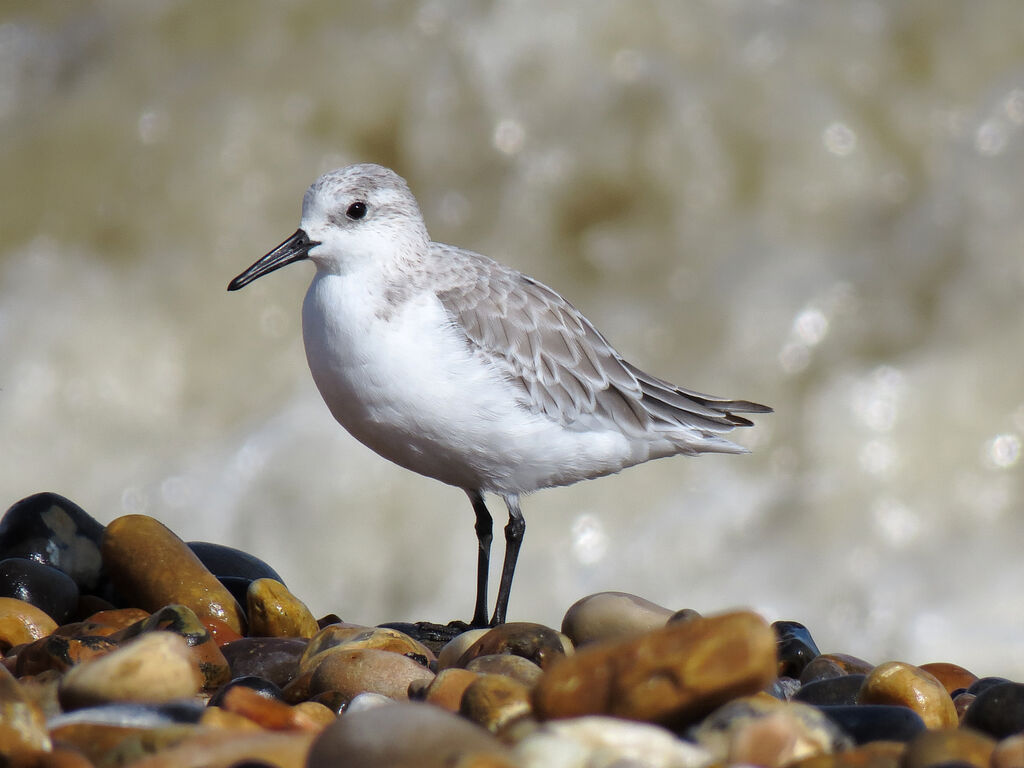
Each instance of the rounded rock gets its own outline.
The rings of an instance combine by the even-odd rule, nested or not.
[[[416,698],[441,707],[452,712],[458,712],[461,705],[462,697],[466,689],[480,676],[476,673],[458,668],[450,668],[439,671],[435,678],[422,688]]]
[[[14,646],[32,642],[51,634],[56,630],[57,626],[53,619],[43,611],[30,603],[14,598],[0,596],[0,653],[4,653]]]
[[[317,665],[322,657],[338,648],[360,648],[386,651],[406,656],[426,666],[435,659],[434,655],[426,646],[398,630],[385,627],[370,627],[343,623],[326,626],[312,637],[300,661],[300,673],[308,673]]]
[[[805,666],[799,678],[802,683],[806,683],[853,674],[867,674],[873,669],[874,665],[857,657],[846,654],[831,653],[818,655]]]
[[[476,673],[504,675],[513,679],[532,689],[539,680],[543,673],[540,667],[534,663],[520,656],[506,655],[487,655],[474,658],[466,665],[465,669]]]
[[[23,558],[8,558],[0,562],[0,597],[12,597],[34,605],[46,613],[59,624],[63,624],[70,618],[77,607],[79,598],[79,588],[71,577],[56,568]]]
[[[56,568],[71,577],[82,592],[90,592],[98,586],[102,564],[100,545],[104,527],[75,503],[55,493],[45,492],[35,494],[18,501],[7,510],[0,521],[0,559],[15,557],[28,559]]]
[[[802,685],[794,696],[793,700],[817,706],[852,705],[857,703],[857,697],[867,675],[859,675],[845,675],[838,677],[819,680]]]
[[[593,641],[621,639],[665,626],[668,620],[674,613],[670,610],[638,596],[622,592],[601,592],[580,599],[569,608],[562,620],[561,630],[577,647]]]
[[[530,691],[525,685],[511,678],[501,675],[486,675],[481,675],[466,688],[462,697],[459,712],[462,716],[494,733],[516,720],[527,717],[531,714]]]
[[[997,743],[992,755],[991,762],[991,768],[1019,768],[1024,765],[1024,734],[1017,734],[1003,739]]]
[[[858,745],[881,741],[890,742],[908,742],[926,729],[921,716],[911,709],[900,705],[836,705],[819,707],[823,712],[853,738]]]
[[[310,749],[305,768],[334,768],[340,764],[350,768],[448,768],[456,765],[470,767],[474,758],[487,761],[475,763],[493,768],[514,766],[510,752],[497,738],[470,722],[441,708],[421,703],[407,702],[389,704],[346,714],[323,730]]]
[[[459,661],[465,652],[490,630],[486,628],[468,630],[458,635],[442,647],[438,655],[438,668],[442,670],[449,668],[457,667]]]
[[[336,691],[350,699],[363,692],[379,693],[397,700],[407,699],[409,686],[413,681],[434,678],[434,673],[406,656],[391,652],[365,648],[337,648],[325,655],[312,672],[309,683],[308,696],[314,696],[326,691]]]
[[[967,689],[976,682],[979,678],[968,670],[958,665],[946,662],[937,662],[920,665],[919,668],[933,675],[940,681],[951,696],[960,689]]]
[[[474,658],[485,655],[508,654],[520,656],[534,662],[543,669],[553,661],[565,657],[573,652],[572,642],[567,636],[541,624],[525,622],[513,622],[494,627],[481,637],[463,653],[456,666],[464,667]]]
[[[774,634],[764,619],[750,612],[735,612],[667,626],[635,638],[587,647],[549,667],[533,691],[534,712],[543,720],[592,714],[605,714],[678,726],[687,724],[734,698],[759,691],[775,679],[777,659]]]
[[[799,678],[808,663],[821,654],[818,649],[807,627],[795,621],[776,621],[771,625],[777,636],[779,663],[778,673],[780,677],[786,677]]]
[[[957,726],[959,722],[955,706],[942,683],[932,675],[912,665],[894,661],[877,666],[867,676],[858,695],[858,704],[893,704],[907,707],[918,713],[928,729],[936,729]]]
[[[247,611],[250,635],[256,637],[290,637],[311,638],[320,631],[316,620],[305,604],[291,593],[280,581],[268,578],[254,580],[249,586],[246,595]]]
[[[41,752],[48,752],[52,747],[45,717],[39,705],[27,696],[24,689],[4,666],[0,664],[0,762],[16,765],[32,763],[31,757]]]
[[[187,645],[180,636],[167,632],[151,632],[127,643],[117,650],[98,658],[76,666],[67,672],[60,684],[59,695],[62,708],[71,709],[114,701],[159,702],[194,696],[202,686],[202,679]]]
[[[241,635],[244,623],[241,609],[233,597],[184,542],[159,521],[144,515],[127,515],[114,520],[107,527],[102,540],[103,559],[115,588],[136,607],[154,611],[170,604],[185,604],[201,618],[209,617],[223,621]]]
[[[1024,684],[1012,682],[1004,682],[986,688],[979,693],[967,709],[962,723],[999,740],[1024,731]]]
[[[187,542],[187,545],[211,573],[219,579],[227,577],[244,579],[250,582],[263,578],[269,578],[283,584],[283,579],[269,564],[257,557],[246,552],[225,545],[199,541]]]
[[[282,688],[295,678],[298,673],[300,659],[308,644],[307,640],[292,638],[243,638],[226,644],[221,647],[221,651],[228,662],[232,677],[254,675],[267,679]]]
[[[902,759],[902,768],[928,768],[942,764],[955,762],[979,768],[989,768],[996,743],[992,738],[966,728],[957,728],[922,732],[908,743]]]

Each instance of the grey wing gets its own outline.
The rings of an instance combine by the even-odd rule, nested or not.
[[[699,438],[712,438],[712,434],[752,424],[732,412],[769,412],[771,408],[744,401],[726,400],[685,390],[650,375],[625,361],[596,329],[577,309],[553,290],[527,276],[473,253],[442,246],[446,266],[458,277],[437,296],[474,349],[504,370],[511,381],[521,389],[523,405],[568,427],[591,427],[597,422],[612,423],[626,434],[641,434],[653,427],[665,431],[682,430]]]

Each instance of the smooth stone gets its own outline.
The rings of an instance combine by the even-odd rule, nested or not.
[[[305,731],[271,732],[232,731],[217,729],[213,730],[200,730],[189,734],[175,745],[130,763],[133,768],[242,768],[246,766],[259,766],[267,768],[303,768],[306,756],[316,733]]]
[[[685,725],[735,697],[757,692],[772,682],[776,675],[776,636],[763,618],[751,612],[737,612],[670,625],[635,638],[586,647],[548,667],[533,692],[534,711],[542,720],[594,714],[605,714],[672,725]]]
[[[230,667],[232,678],[252,675],[264,678],[283,688],[297,676],[299,668],[299,661],[306,649],[309,641],[293,638],[243,638],[221,646],[221,650]]]
[[[396,653],[369,648],[346,648],[342,647],[329,652],[317,665],[311,675],[308,692],[310,697],[326,691],[336,691],[350,698],[367,691],[382,694],[397,700],[407,699],[409,686],[414,680],[433,679],[434,673],[410,658]],[[295,701],[287,690],[288,700]]]
[[[820,755],[803,760],[793,764],[789,768],[900,768],[902,755],[904,750],[904,744],[896,742],[880,741],[862,745],[853,749],[827,755]]]
[[[955,664],[946,662],[937,662],[920,665],[919,668],[933,675],[940,681],[951,696],[960,689],[966,689],[978,681],[978,677],[965,668]]]
[[[322,731],[311,747],[305,768],[335,768],[343,764],[347,768],[449,768],[453,766],[483,766],[511,768],[514,764],[509,749],[487,731],[452,713],[425,703],[400,702],[354,712],[349,711]]]
[[[957,762],[981,768],[989,768],[996,741],[991,738],[968,728],[943,729],[919,733],[908,745],[902,759],[902,768],[926,768],[952,762]]]
[[[819,655],[809,662],[799,677],[800,681],[805,684],[819,680],[833,678],[851,674],[867,674],[873,669],[874,665],[860,658],[846,654],[830,653]]]
[[[395,703],[395,700],[382,694],[371,692],[364,692],[356,696],[350,700],[344,710],[346,714],[364,711],[384,705],[390,705]]]
[[[118,701],[85,707],[51,717],[48,721],[48,727],[53,728],[84,723],[132,728],[158,728],[171,725],[200,723],[206,708],[201,702],[189,699],[182,699],[159,703],[130,702]]]
[[[811,660],[821,655],[807,627],[795,621],[775,621],[771,625],[777,636],[779,665],[778,670],[779,677],[787,677],[798,678]]]
[[[1003,739],[997,743],[991,758],[991,768],[1021,768],[1024,764],[1024,734],[1017,734]]]
[[[476,673],[460,668],[450,668],[439,671],[435,678],[425,685],[417,685],[420,681],[416,680],[417,689],[410,688],[410,698],[422,700],[452,712],[458,712],[461,705],[462,697],[466,689],[480,676]]]
[[[7,510],[0,521],[0,559],[16,557],[29,559],[58,569],[72,578],[82,592],[90,592],[98,587],[103,563],[100,552],[100,542],[105,528],[75,503],[55,493],[45,492],[35,494],[18,501]]]
[[[482,674],[495,674],[509,677],[532,689],[539,680],[543,672],[539,666],[525,658],[518,656],[504,654],[481,656],[474,658],[466,665],[465,670]]]
[[[246,686],[230,686],[214,707],[227,712],[239,715],[266,730],[296,730],[319,731],[323,725],[312,719],[302,711],[278,699],[265,696],[258,691]]]
[[[976,695],[980,694],[989,688],[1005,683],[1014,682],[1006,678],[993,676],[987,676],[977,680],[967,688],[967,692]]]
[[[187,605],[199,618],[209,617],[223,621],[235,631],[243,635],[242,609],[231,595],[183,541],[159,521],[145,515],[126,515],[112,521],[107,527],[102,540],[103,560],[115,589],[135,607],[155,611],[169,604]]]
[[[320,631],[317,621],[305,604],[291,593],[280,581],[268,578],[254,580],[249,586],[246,595],[247,612],[249,623],[249,635],[256,637],[290,637],[311,638]]]
[[[564,615],[561,625],[561,632],[570,638],[576,648],[590,642],[621,639],[665,626],[673,611],[638,596],[622,592],[601,592],[584,597],[572,605]]]
[[[745,764],[776,768],[820,754],[828,754],[851,747],[853,742],[845,732],[819,710],[809,705],[798,703],[786,703],[759,697],[746,697],[731,701],[709,714],[691,734],[697,743],[708,751],[716,761],[732,764]]]
[[[1024,731],[1024,684],[1013,682],[1004,682],[983,689],[967,709],[963,722],[964,726],[974,728],[997,739],[1001,739]]]
[[[77,665],[67,672],[59,686],[59,696],[62,707],[72,709],[114,701],[158,702],[194,696],[199,690],[203,681],[187,643],[178,635],[168,632],[150,632],[128,642],[117,650],[88,662]]]
[[[525,768],[611,768],[616,765],[625,768],[703,768],[711,763],[711,756],[706,750],[678,738],[664,728],[649,724],[599,716],[588,716],[560,721],[548,721],[516,743],[513,749],[517,764]]]
[[[677,611],[670,616],[667,623],[680,623],[703,618],[702,614],[693,609],[685,608]]]
[[[456,666],[464,667],[474,658],[485,655],[508,654],[524,657],[544,669],[552,662],[573,653],[572,641],[565,635],[541,624],[526,622],[512,622],[493,627],[462,654]]]
[[[210,633],[192,610],[184,605],[167,605],[147,618],[118,632],[113,638],[123,641],[151,632],[173,632],[185,640],[194,658],[198,670],[202,676],[204,689],[216,688],[228,682],[232,678],[229,664]]]
[[[963,691],[954,696],[953,700],[959,719],[962,724],[967,711],[976,699],[976,695]]]
[[[45,612],[59,625],[70,619],[77,607],[79,598],[79,588],[71,577],[56,568],[23,558],[8,558],[0,562],[0,597],[11,597],[30,603]]]
[[[858,745],[879,741],[894,742],[908,742],[926,729],[925,723],[919,714],[910,708],[899,705],[839,705],[820,707],[821,711],[853,738]]]
[[[11,597],[0,597],[0,653],[5,653],[15,646],[33,642],[54,632],[57,628],[56,622],[46,613],[30,603]]]
[[[59,725],[51,728],[51,739],[63,746],[76,748],[95,765],[122,766],[130,762],[134,765],[141,765],[147,755],[173,747],[195,733],[198,726],[177,724],[154,727],[136,727],[86,722]]]
[[[229,683],[221,687],[210,699],[209,706],[218,706],[229,691],[236,687],[244,687],[255,692],[265,698],[283,701],[284,697],[281,688],[274,683],[264,678],[250,675],[232,679]]]
[[[852,674],[834,678],[822,679],[802,685],[800,689],[794,696],[794,700],[817,706],[852,705],[857,703],[857,697],[866,677],[862,674]]]
[[[503,675],[483,674],[471,683],[464,692],[459,709],[459,714],[493,733],[496,733],[515,720],[531,715],[530,689],[518,681]]]
[[[327,725],[333,722],[337,719],[337,714],[330,708],[319,702],[305,701],[292,706],[293,711],[302,715],[305,720],[313,724],[315,730],[318,731]]]
[[[908,707],[918,713],[927,727],[933,729],[957,726],[959,722],[956,710],[950,697],[942,683],[932,675],[904,662],[893,661],[876,666],[867,676],[858,695],[858,704],[893,704]]]
[[[437,656],[438,666],[440,670],[457,667],[459,661],[465,652],[490,630],[486,628],[469,630],[458,635],[442,647]]]
[[[54,634],[36,641],[18,652],[15,670],[19,677],[39,674],[47,670],[53,670],[63,673],[75,665],[104,655],[117,649],[118,643],[100,636],[66,637]]]
[[[300,662],[300,673],[311,672],[322,658],[340,648],[353,649],[373,649],[403,655],[418,662],[424,667],[435,660],[434,654],[425,646],[414,639],[395,629],[345,624],[335,624],[324,628],[312,637]]]
[[[22,687],[6,668],[0,665],[0,763],[10,762],[16,766],[23,760],[27,761],[35,753],[49,751],[52,747],[45,716],[38,704],[29,699]]]
[[[200,621],[209,632],[215,643],[220,647],[229,643],[242,639],[242,636],[222,621],[208,617],[203,617]]]
[[[271,566],[261,559],[247,552],[221,544],[191,540],[187,545],[209,571],[218,578],[229,577],[245,579],[250,582],[263,578],[269,578],[283,584],[283,579]]]

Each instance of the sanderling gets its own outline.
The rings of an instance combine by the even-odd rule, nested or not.
[[[473,626],[487,626],[487,588],[492,519],[482,496],[489,492],[500,495],[507,505],[506,548],[497,601],[489,625],[503,624],[525,524],[519,505],[519,494],[606,475],[648,460],[679,454],[747,452],[718,434],[752,423],[736,413],[768,413],[772,409],[752,402],[723,399],[686,390],[648,374],[627,362],[577,309],[550,287],[477,253],[431,241],[417,203],[403,178],[381,166],[360,163],[322,175],[305,193],[299,230],[231,281],[230,291],[297,260],[312,259],[317,269],[303,303],[302,322],[307,360],[315,382],[332,415],[359,441],[395,464],[465,490],[473,506],[479,547]]]

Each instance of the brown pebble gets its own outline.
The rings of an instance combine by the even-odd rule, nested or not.
[[[246,597],[250,637],[289,637],[312,638],[319,630],[316,619],[305,604],[291,593],[281,582],[268,578],[254,580],[249,586]]]
[[[467,687],[477,679],[480,675],[470,671],[458,668],[449,668],[441,671],[421,689],[420,695],[413,697],[441,707],[452,712],[458,712],[461,705],[462,697]]]
[[[158,702],[191,697],[198,692],[202,684],[202,679],[185,640],[171,632],[150,632],[125,644],[116,651],[76,666],[67,672],[60,684],[59,693],[61,705],[67,709],[118,701]]]
[[[974,694],[962,692],[953,699],[954,706],[956,710],[959,722],[963,722],[965,716],[969,708],[978,696]]]
[[[267,732],[257,733],[214,730],[205,732],[197,732],[182,740],[175,746],[131,763],[131,768],[229,768],[237,764],[255,764],[285,768],[304,768],[307,753],[316,734],[309,731]]]
[[[662,627],[674,613],[670,610],[638,596],[622,592],[602,592],[582,598],[572,605],[565,614],[561,626],[561,631],[578,647],[590,642],[621,639]]]
[[[17,656],[16,672],[18,676],[35,675],[49,669],[64,672],[76,664],[104,655],[118,648],[118,643],[107,638],[98,636],[66,637],[58,635],[51,635],[34,642],[20,650]]]
[[[247,718],[266,730],[296,730],[319,731],[322,725],[294,707],[277,700],[268,698],[248,687],[237,685],[230,688],[220,700],[219,707],[225,711],[235,713]]]
[[[502,654],[510,654],[520,656],[534,662],[543,669],[556,659],[560,659],[573,652],[572,641],[563,634],[541,624],[525,622],[511,622],[493,628],[481,637],[462,654],[456,666],[464,667],[474,658],[485,655]]]
[[[97,612],[89,616],[86,621],[95,623],[111,629],[113,631],[120,630],[144,620],[149,617],[150,613],[139,608],[124,608],[122,609],[110,609]],[[111,631],[103,634],[112,634]]]
[[[56,743],[77,749],[95,765],[116,766],[174,746],[195,733],[198,727],[194,725],[174,725],[152,728],[126,726],[92,722],[62,724],[51,730],[51,736]],[[132,763],[138,765],[141,761]]]
[[[931,674],[937,678],[951,695],[957,690],[969,688],[972,684],[978,680],[977,676],[961,666],[946,662],[937,662],[920,665],[919,668]]]
[[[810,661],[800,674],[800,682],[804,684],[821,680],[834,678],[852,674],[867,674],[873,669],[874,665],[860,658],[846,654],[831,653],[827,654],[821,654]]]
[[[52,751],[39,753],[34,758],[31,768],[94,768],[93,763],[83,754],[77,750],[57,745]]]
[[[991,761],[991,768],[1024,768],[1024,734],[1017,734],[1005,738],[998,742],[992,754]]]
[[[529,716],[531,712],[530,690],[524,685],[506,675],[481,675],[465,689],[458,713],[495,734],[514,720]]]
[[[425,667],[400,654],[374,649],[340,647],[326,654],[312,672],[309,683],[309,697],[328,691],[336,691],[350,698],[364,692],[375,692],[397,700],[407,700],[409,685],[415,680],[432,679],[435,675]]]
[[[958,726],[958,717],[953,702],[942,683],[931,674],[904,662],[892,661],[877,666],[868,674],[857,696],[857,704],[889,704],[909,707],[920,715],[929,730]]]
[[[819,755],[795,762],[788,768],[901,768],[901,760],[905,747],[904,743],[883,741],[868,743],[854,749],[830,754]]]
[[[543,673],[540,667],[523,657],[505,654],[493,655],[475,657],[464,667],[470,671],[482,674],[495,674],[504,675],[516,680],[531,689],[536,685]]]
[[[5,653],[12,647],[32,642],[53,633],[58,628],[53,619],[42,610],[27,602],[9,597],[0,597],[0,653]]]
[[[923,731],[916,736],[907,744],[902,761],[902,768],[926,768],[943,763],[955,763],[976,766],[976,768],[989,768],[996,742],[990,737],[968,728],[950,728],[948,729]]]
[[[761,690],[776,678],[776,635],[764,619],[750,612],[737,612],[671,625],[625,641],[590,646],[549,666],[533,692],[534,711],[541,719],[579,716],[586,714],[608,714],[625,718],[677,725],[693,721],[728,700]]]
[[[234,631],[243,634],[242,610],[230,593],[204,565],[186,544],[168,528],[153,518],[143,515],[126,515],[112,521],[105,529],[101,547],[103,562],[116,589],[135,606],[153,612],[169,604],[185,604],[200,617],[210,617],[226,622]]]
[[[300,661],[299,668],[300,673],[310,672],[317,664],[323,656],[340,647],[374,649],[408,656],[420,661],[425,666],[435,659],[434,655],[426,646],[398,630],[347,624],[335,624],[324,628],[312,637]]]
[[[0,667],[0,763],[4,763],[4,757],[8,758],[16,765],[23,760],[27,760],[31,754],[50,750],[52,747],[46,724],[46,719],[40,707],[26,695],[24,690],[10,673],[4,668]]]

